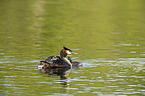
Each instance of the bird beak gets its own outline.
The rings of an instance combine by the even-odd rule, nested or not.
[[[76,54],[78,53],[72,52],[70,53],[72,54]]]
[[[78,54],[74,52],[67,50],[69,51],[66,51],[67,54]]]

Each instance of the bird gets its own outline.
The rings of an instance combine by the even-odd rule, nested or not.
[[[72,50],[64,46],[62,50],[60,52],[60,56],[51,56],[49,57],[45,60],[41,60],[38,66],[38,69],[45,68],[72,68],[72,66],[82,66],[82,64],[80,62],[76,61],[72,61],[72,60],[70,56],[69,55],[67,59],[67,55],[70,54],[78,54],[74,52],[72,52]]]

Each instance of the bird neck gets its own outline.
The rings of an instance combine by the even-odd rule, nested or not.
[[[66,55],[65,49],[62,49],[60,52],[60,57],[62,58],[67,56],[67,53]]]
[[[72,62],[71,64],[70,60],[66,59],[68,58],[62,57],[61,59],[65,62],[72,68]]]

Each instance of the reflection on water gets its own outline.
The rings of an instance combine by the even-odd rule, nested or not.
[[[50,69],[48,68],[44,69],[40,69],[40,73],[37,69],[36,64],[34,61],[30,61],[22,62],[18,63],[19,61],[16,63],[10,62],[1,63],[0,72],[3,76],[0,80],[1,84],[0,83],[1,87],[0,93],[3,94],[19,95],[23,93],[23,90],[26,90],[28,96],[29,95],[35,94],[44,95],[75,95],[95,95],[99,94],[106,95],[110,94],[119,95],[141,95],[139,94],[145,95],[144,84],[145,79],[144,72],[144,66],[145,60],[142,58],[120,58],[117,60],[107,60],[103,58],[98,59],[82,60],[80,61],[85,65],[81,68],[74,68],[70,69],[64,68],[58,68]],[[36,88],[41,88],[41,91],[37,91],[39,90]],[[8,89],[7,93],[4,91]],[[30,89],[28,88],[33,88],[29,91]]]
[[[107,95],[114,96],[141,96],[145,95],[145,57],[145,33],[144,35],[145,27],[145,11],[144,0],[73,0],[0,0],[0,64],[0,95],[5,96],[15,96],[19,95],[30,96],[86,96],[109,96]],[[75,50],[78,54],[71,57],[74,59],[84,64],[82,68],[62,69],[43,69],[38,72],[37,66],[40,60],[44,60],[49,56],[57,56],[61,47],[63,46],[67,46]]]
[[[67,69],[57,68],[59,69],[43,69],[42,71],[49,76],[51,75],[51,78],[53,78],[53,76],[60,76],[60,80],[54,80],[54,83],[60,83],[64,85],[67,85],[67,87],[60,87],[62,89],[67,89],[68,94],[66,95],[69,95],[69,91],[74,91],[76,95],[77,94],[83,94],[81,95],[89,94],[87,95],[94,94],[103,94],[103,95],[107,94],[122,95],[135,95],[144,94],[145,90],[144,89],[145,87],[143,82],[145,81],[144,78],[145,78],[144,73],[144,64],[145,60],[141,58],[130,58],[126,59],[124,58],[120,58],[117,60],[106,60],[102,58],[99,59],[83,60],[82,61],[84,66],[80,69],[72,69],[72,71]],[[68,80],[67,77],[68,74],[70,78]],[[57,95],[64,95],[60,93],[58,94],[57,92]],[[57,89],[59,87],[54,87]],[[67,83],[72,83],[70,84]],[[54,95],[56,94],[55,92]]]
[[[69,85],[67,81],[69,81],[67,79],[67,75],[69,75],[69,72],[72,70],[69,68],[41,68],[43,69],[38,69],[49,76],[51,75],[52,76],[59,76],[60,78],[60,80],[58,80],[62,83],[61,84],[65,85]]]

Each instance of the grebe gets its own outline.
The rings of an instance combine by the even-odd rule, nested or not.
[[[73,61],[72,61],[71,57],[66,58],[67,55],[70,54],[78,54],[74,52],[72,52],[72,50],[66,47],[62,47],[64,48],[60,51],[60,56],[51,56],[49,57],[45,60],[40,61],[39,66],[38,64],[38,69],[45,68],[72,68],[72,66],[81,66],[83,65],[79,63],[81,62]]]

